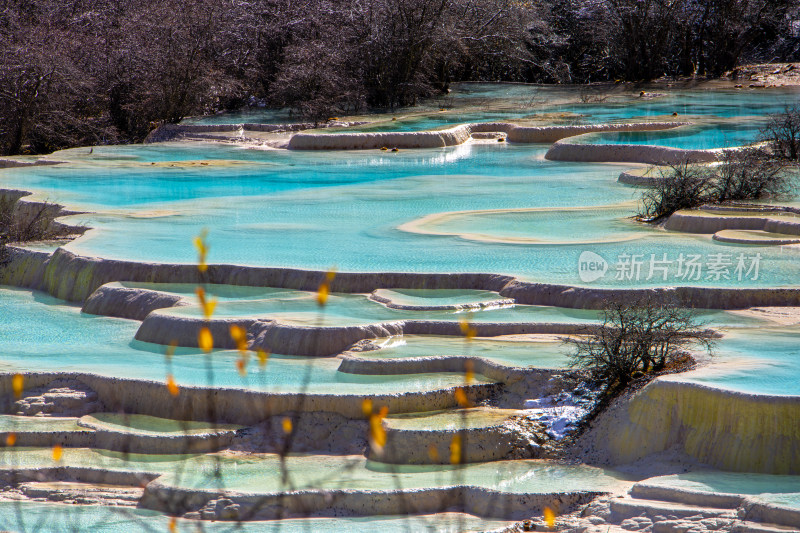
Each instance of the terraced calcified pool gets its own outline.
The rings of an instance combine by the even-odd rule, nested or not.
[[[308,392],[359,393],[397,392],[413,390],[431,390],[463,383],[463,375],[446,373],[383,376],[338,373],[339,361],[331,358],[319,359],[272,354],[266,371],[255,371],[244,379],[237,370],[235,363],[239,356],[236,351],[216,350],[209,359],[196,349],[178,348],[168,367],[163,346],[132,340],[140,322],[82,314],[78,308],[42,294],[0,287],[0,310],[6,318],[0,336],[3,347],[2,368],[7,371],[68,371],[161,381],[171,372],[181,384],[202,386],[209,385],[209,364],[213,370],[213,385],[272,391],[298,390],[308,383]],[[254,299],[260,316],[294,320],[314,325],[365,323],[386,320],[429,318],[458,321],[464,314],[444,311],[407,311],[388,309],[359,295],[334,296],[323,317],[316,308],[316,303],[300,291],[273,290],[208,286],[210,292],[224,298],[243,298],[230,304],[235,310],[243,306],[250,316],[248,297],[280,296],[279,301]],[[563,367],[566,361],[564,346],[550,342],[527,342],[517,339],[479,339],[467,344],[459,337],[420,336],[410,335],[387,340],[381,350],[362,353],[364,357],[395,358],[437,355],[472,355],[511,365],[546,367]],[[741,330],[739,343],[731,341],[732,351],[722,349],[718,361],[725,362],[729,353],[739,355],[738,346],[745,345],[747,358],[756,362],[772,356],[773,351],[761,352],[759,339],[763,338],[785,347],[774,355],[787,354],[780,364],[792,364],[794,335],[790,330],[781,337],[771,333],[760,335],[756,329],[763,321],[726,312],[707,312],[705,319],[711,325],[749,327]],[[471,319],[476,322],[594,322],[596,312],[535,306],[517,306],[473,313]],[[781,377],[785,369],[775,362],[764,366],[760,373],[762,380],[744,379],[743,384],[757,390],[780,386],[794,392],[796,380]],[[287,302],[296,302],[302,312],[286,315],[283,306]],[[349,305],[339,308],[338,301],[355,302],[360,314],[353,319]],[[188,306],[167,311],[200,316],[199,310]],[[732,379],[730,374],[721,373],[718,379],[723,385]],[[223,316],[226,300],[218,304]],[[173,290],[181,290],[179,286],[167,286]],[[729,346],[726,338],[720,346]]]
[[[629,165],[545,161],[548,145],[471,141],[459,146],[431,150],[308,152],[198,142],[66,150],[49,157],[64,164],[5,170],[0,175],[0,188],[19,188],[85,213],[62,219],[95,228],[64,247],[76,254],[131,261],[190,263],[196,258],[191,238],[209,229],[209,262],[356,272],[483,272],[549,283],[617,287],[689,285],[738,288],[799,287],[800,247],[736,246],[713,241],[710,236],[669,232],[632,221],[639,191],[615,180]],[[569,354],[553,336],[463,337],[407,334],[373,340],[381,349],[320,358],[271,354],[265,370],[253,365],[241,376],[239,351],[180,348],[168,359],[165,346],[133,340],[141,322],[81,314],[78,308],[36,292],[0,287],[0,365],[7,372],[73,372],[157,382],[162,394],[167,373],[182,387],[215,387],[263,392],[266,404],[284,393],[330,394],[322,411],[343,412],[363,426],[341,432],[364,438],[361,397],[447,393],[450,405],[421,406],[434,413],[391,413],[385,426],[401,435],[416,431],[451,432],[464,426],[473,431],[503,422],[516,411],[491,408],[465,419],[455,410],[452,390],[469,380],[463,372],[375,375],[339,372],[339,365],[356,356],[368,361],[454,355],[475,356],[513,368],[514,374],[566,367]],[[531,125],[680,120],[694,123],[673,130],[590,134],[568,142],[649,145],[697,149],[726,147],[755,141],[765,116],[798,99],[798,91],[666,91],[664,95],[611,94],[606,100],[581,104],[574,89],[469,85],[459,86],[453,95],[454,110],[439,111],[440,103],[377,120],[345,131],[421,131],[470,122],[518,120]],[[303,331],[323,327],[367,327],[377,323],[416,321],[458,322],[466,317],[475,325],[524,323],[597,324],[595,311],[505,303],[485,306],[501,297],[483,287],[437,290],[384,286],[372,295],[332,293],[322,311],[313,292],[265,287],[241,287],[206,284],[207,293],[219,299],[213,319],[275,321]],[[349,489],[354,492],[437,489],[456,485],[508,494],[627,490],[631,482],[613,471],[532,460],[486,462],[467,466],[388,465],[333,449],[326,455],[291,455],[285,463],[295,486],[323,492]],[[57,460],[50,449],[0,450],[0,465],[7,467],[101,469],[112,472],[162,475],[157,484],[169,491],[264,493],[284,489],[280,458],[273,454],[150,455],[67,448]],[[715,311],[701,313],[709,325],[726,329],[710,365],[670,379],[744,394],[800,396],[796,325],[780,327],[750,316]],[[502,522],[451,513],[428,517],[309,518],[244,524],[242,531],[401,529],[467,530],[500,527]],[[55,531],[74,520],[100,531],[128,531],[132,524],[168,528],[167,519],[160,513],[84,507],[43,524],[52,511],[46,504],[27,502],[20,507],[0,502],[0,527],[24,529],[34,522]],[[720,254],[760,259],[758,274],[678,276],[680,254],[710,259]],[[203,429],[207,423],[184,424],[134,415],[98,414],[98,427],[150,437]],[[200,323],[204,313],[195,303],[194,284],[135,283],[111,278],[117,288],[159,291],[179,296],[189,305],[156,311],[154,316]],[[755,494],[772,481],[746,476],[731,480],[709,476],[690,481]],[[74,417],[55,424],[0,418],[0,431],[77,430]],[[609,261],[609,274],[596,281],[581,280],[577,259],[588,250]],[[252,111],[191,121],[196,123],[281,122],[283,113]],[[773,501],[794,506],[793,478],[774,483]],[[642,258],[641,271],[626,274],[617,267],[621,257]],[[647,271],[647,259],[672,259],[665,270]],[[358,398],[358,405],[332,408],[339,396]],[[177,521],[178,530],[193,528],[192,521]],[[30,249],[52,251],[53,245],[33,244]],[[497,381],[476,375],[476,386]],[[486,307],[467,314],[459,306]],[[146,405],[147,397],[124,405]],[[225,530],[215,522],[208,530]]]
[[[252,318],[275,319],[282,322],[312,326],[361,325],[405,320],[454,322],[466,319],[474,323],[521,323],[594,324],[599,321],[599,311],[548,306],[509,304],[484,307],[479,309],[398,309],[382,305],[363,294],[332,293],[328,300],[323,313],[318,306],[315,293],[296,290],[206,284],[204,288],[209,297],[217,298],[214,316],[222,318]],[[430,291],[421,290],[380,291],[376,294],[392,297],[399,295],[395,301],[412,305],[437,306],[459,305],[480,300],[475,297],[476,292],[489,302],[498,298],[497,294],[487,291],[434,290]],[[203,317],[203,311],[197,302],[194,285],[121,282],[112,285],[130,288],[141,288],[181,296],[188,305],[159,310],[159,314],[181,317]],[[698,317],[710,326],[729,327],[759,326],[765,323],[763,319],[724,311],[698,310]]]
[[[692,381],[726,389],[749,393],[799,396],[800,392],[800,382],[797,378],[800,372],[800,328],[796,325],[784,327],[770,327],[742,330],[733,329],[726,332],[726,336],[718,342],[718,350],[720,356],[714,365],[689,374],[681,375],[678,379]]]
[[[625,120],[670,117],[676,112],[681,117],[756,117],[779,112],[796,97],[797,91],[794,87],[769,91],[721,89],[697,90],[654,90],[644,97],[640,97],[638,92],[611,90],[604,96],[583,102],[574,88],[568,88],[510,84],[504,85],[472,83],[455,85],[446,102],[433,102],[414,108],[398,110],[391,114],[364,117],[377,124],[352,128],[358,131],[416,131],[433,129],[466,122],[515,120],[524,119],[544,120],[550,123],[598,123]],[[251,122],[278,123],[288,121],[288,114],[267,110],[249,110],[245,112],[218,115],[186,120],[195,124],[221,124]],[[449,107],[441,112],[443,104]],[[729,143],[725,138],[721,146]]]
[[[275,354],[271,356],[267,369],[243,378],[236,369],[235,363],[239,356],[236,351],[215,351],[210,358],[205,358],[200,350],[179,348],[168,367],[164,355],[164,347],[132,340],[140,323],[133,321],[80,314],[80,309],[39,293],[0,288],[0,316],[4,317],[0,338],[3,347],[2,370],[14,372],[29,371],[60,371],[87,372],[101,375],[163,381],[167,373],[172,373],[181,384],[201,386],[209,385],[209,364],[213,371],[213,386],[243,388],[271,391],[297,391],[309,382],[308,392],[357,393],[400,392],[415,390],[430,390],[462,384],[464,375],[443,373],[406,376],[364,376],[337,372],[339,362],[334,359],[316,360]]]
[[[66,506],[56,503],[24,502],[0,502],[0,527],[15,531],[35,531],[43,533],[59,533],[72,530],[78,525],[86,530],[101,533],[128,533],[135,530],[166,531],[172,527],[170,518],[159,512],[133,508],[118,508],[106,506]],[[475,531],[484,531],[488,529],[500,529],[510,524],[509,522],[489,520],[458,513],[443,513],[434,515],[398,517],[390,516],[357,517],[334,517],[291,519],[237,523],[213,522],[203,524],[203,531],[220,532],[241,531],[247,533],[277,532],[300,533],[311,531],[326,531],[346,533],[357,533],[367,528],[376,527],[385,532],[430,531],[450,532]],[[175,532],[197,532],[197,521],[179,519],[174,524]]]
[[[631,483],[620,474],[598,468],[555,464],[537,461],[500,461],[460,466],[446,465],[390,465],[369,461],[360,456],[291,456],[288,460],[293,477],[294,486],[299,488],[392,490],[397,488],[416,489],[456,484],[501,489],[506,492],[553,493],[587,490],[600,491],[625,487]],[[179,473],[169,473],[164,477],[164,484],[184,487],[214,489],[222,485],[231,490],[252,493],[265,493],[281,490],[279,458],[275,456],[264,457],[228,458],[223,463],[222,477],[217,476],[215,462],[208,461]]]
[[[401,337],[389,338],[378,342],[382,349],[359,354],[363,357],[390,358],[420,357],[442,355],[469,355],[486,358],[504,364],[518,366],[535,366],[541,368],[562,368],[568,365],[568,354],[563,344],[553,339],[534,341],[504,337],[488,339],[477,338],[468,343],[461,337],[406,335]]]
[[[763,254],[759,279],[679,278],[674,264],[666,280],[643,273],[637,281],[609,275],[594,284],[616,286],[682,284],[718,286],[792,286],[799,275],[796,249],[778,249],[766,246],[740,249],[712,241],[709,237],[666,233],[625,220],[636,211],[636,191],[615,182],[620,166],[543,161],[546,145],[471,144],[434,150],[299,153],[285,150],[249,150],[233,146],[185,144],[155,145],[77,149],[56,153],[50,158],[69,162],[64,165],[4,171],[2,185],[38,191],[41,197],[95,212],[70,218],[96,229],[66,248],[90,256],[162,262],[187,262],[192,255],[191,238],[208,226],[213,262],[326,269],[333,265],[347,271],[460,272],[506,273],[549,283],[582,284],[577,272],[578,257],[585,250],[595,251],[613,265],[624,254],[676,258],[680,254]],[[562,104],[585,112],[587,123],[655,116],[675,108],[682,114],[691,105],[693,119],[711,121],[702,126],[659,133],[615,134],[602,142],[656,142],[669,145],[669,139],[684,139],[693,147],[724,146],[754,139],[759,121],[744,117],[776,111],[797,96],[794,90],[682,93],[663,98],[611,100],[604,104]],[[442,212],[465,212],[429,234],[411,233],[397,229]],[[477,121],[499,118],[488,112]],[[514,94],[537,89],[513,88]],[[491,213],[495,210],[518,209],[524,211]],[[431,126],[421,121],[414,129]],[[728,137],[726,128],[738,132]]]
[[[404,320],[439,320],[458,321],[468,313],[446,310],[410,311],[385,307],[368,299],[365,295],[355,295],[343,294],[332,296],[323,314],[319,311],[314,295],[310,293],[305,293],[299,296],[293,294],[286,298],[265,299],[245,301],[227,301],[219,303],[215,315],[222,317],[269,317],[288,323],[308,325],[357,325]],[[559,323],[580,322],[594,322],[597,318],[597,312],[538,306],[520,305],[474,311],[469,314],[471,320],[475,322],[555,322]],[[160,312],[168,315],[202,317],[202,309],[196,307],[178,307]]]
[[[692,491],[753,496],[760,501],[785,507],[800,509],[800,477],[788,475],[771,475],[745,474],[708,470],[658,477],[647,480],[647,485],[681,489],[687,489]]]

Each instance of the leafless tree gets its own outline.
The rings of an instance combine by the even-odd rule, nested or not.
[[[792,188],[792,182],[791,175],[787,172],[785,163],[777,160],[764,150],[752,148],[727,153],[722,163],[712,169],[713,184],[711,194],[712,199],[719,204],[733,201],[754,200],[769,198],[779,198],[788,194]]]
[[[611,392],[623,390],[638,374],[663,371],[692,345],[708,350],[712,349],[714,334],[699,323],[695,313],[676,302],[652,295],[611,299],[606,302],[601,312],[601,325],[584,336],[563,339],[573,348],[572,366],[587,370],[593,379],[604,382]]]
[[[695,208],[710,201],[713,183],[711,172],[709,168],[685,163],[670,166],[665,170],[661,171],[661,175],[654,183],[652,187],[643,192],[640,201],[640,209],[638,217],[647,222],[657,223],[677,211],[683,209]]]
[[[783,160],[796,162],[800,161],[800,107],[795,106],[787,109],[782,113],[770,116],[768,121],[761,133],[761,139],[768,143],[770,149],[775,157]]]
[[[623,79],[647,80],[664,75],[719,75],[743,59],[792,60],[800,42],[788,30],[788,14],[798,0],[550,0],[538,3],[509,0],[363,0],[355,3],[332,0],[184,0],[107,0],[68,2],[57,0],[0,0],[0,154],[41,153],[69,146],[139,141],[159,122],[178,122],[186,116],[236,108],[253,101],[291,109],[315,121],[366,107],[385,108],[413,105],[421,98],[445,94],[451,82],[468,80],[577,83]]]

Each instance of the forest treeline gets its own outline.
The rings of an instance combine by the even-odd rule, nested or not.
[[[645,81],[666,76],[717,76],[745,61],[790,61],[799,59],[800,41],[793,21],[800,18],[796,0],[81,0],[0,0],[0,154],[42,153],[69,146],[139,141],[158,123],[178,121],[187,116],[237,108],[255,101],[293,110],[305,119],[316,120],[367,109],[405,106],[445,90],[450,82],[468,80],[573,83],[614,80]]]

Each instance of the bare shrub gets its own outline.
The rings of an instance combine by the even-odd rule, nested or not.
[[[774,157],[788,161],[796,162],[800,161],[800,107],[795,106],[786,109],[783,113],[771,115],[767,123],[761,131],[761,139],[768,143],[770,149]]]
[[[654,186],[643,193],[638,216],[641,220],[654,223],[659,222],[679,210],[699,207],[710,200],[713,187],[712,176],[708,168],[694,165],[685,162],[671,166],[666,170],[662,171],[660,179],[656,180]]]
[[[579,99],[581,103],[603,103],[608,99],[609,95],[605,89],[601,88],[594,88],[590,86],[587,86],[580,89]]]
[[[619,392],[640,374],[660,372],[684,354],[690,346],[698,346],[709,351],[713,346],[714,333],[702,326],[693,310],[681,306],[680,302],[649,295],[611,299],[605,302],[601,314],[601,325],[584,336],[562,339],[573,348],[571,365],[589,372],[592,379],[605,383],[608,392]]]
[[[661,177],[653,182],[653,186],[644,192],[640,200],[640,211],[636,217],[645,222],[658,223],[679,210],[697,208],[705,204],[722,204],[731,202],[784,197],[792,191],[793,177],[786,169],[786,164],[776,159],[763,150],[755,148],[727,152],[721,163],[715,166],[694,165],[687,163],[678,164],[661,171]]]
[[[24,221],[15,216],[15,206],[18,200],[0,197],[0,267],[10,261],[10,255],[7,245],[13,243],[20,243],[47,239],[51,237],[49,211],[53,208],[52,204],[43,203],[31,217]]]
[[[792,178],[786,171],[786,165],[782,162],[775,159],[762,150],[751,148],[727,153],[721,164],[715,167],[712,172],[713,181],[711,195],[713,200],[718,203],[748,200],[758,200],[768,198],[780,198],[791,192]]]
[[[363,107],[364,101],[362,89],[358,81],[351,76],[340,53],[323,40],[290,47],[287,51],[287,60],[282,67],[273,86],[274,90],[271,97],[271,102],[290,109],[305,119],[315,123],[324,122],[329,118],[352,113]]]
[[[17,201],[0,197],[0,242],[11,243],[19,243],[43,240],[53,237],[50,227],[51,218],[48,213],[53,210],[54,205],[44,201],[36,208],[36,212],[22,220],[14,214]]]
[[[265,102],[277,107],[288,106],[306,116],[322,118],[366,105],[385,109],[416,104],[419,99],[443,94],[456,81],[582,82],[651,79],[666,75],[721,75],[743,59],[793,60],[798,43],[789,30],[793,0],[736,0],[712,4],[686,0],[624,0],[520,2],[508,0],[365,0],[358,2],[266,0],[219,2],[212,0],[104,0],[86,3],[49,0],[3,3],[0,14],[0,154],[43,153],[70,146],[142,141],[156,123],[178,122],[186,116],[242,107],[246,102]],[[603,95],[586,93],[581,100],[599,103]],[[797,159],[796,144],[788,144],[789,152]]]

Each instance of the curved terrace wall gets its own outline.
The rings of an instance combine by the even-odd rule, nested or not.
[[[531,127],[520,126],[510,123],[479,123],[465,124],[438,131],[408,132],[380,132],[324,134],[300,133],[293,135],[288,144],[288,149],[301,150],[340,150],[375,149],[386,147],[409,149],[414,148],[440,148],[462,144],[471,138],[471,133],[502,132],[507,134],[507,141],[519,143],[552,143],[564,138],[589,133],[629,131],[655,131],[674,128],[686,124],[671,122],[567,126],[553,126]]]
[[[768,214],[761,216],[751,215],[745,216],[727,215],[719,216],[707,215],[694,211],[679,211],[670,216],[665,224],[665,230],[678,231],[687,233],[710,234],[729,229],[740,230],[754,230],[791,235],[800,235],[800,216],[794,221],[770,218]]]
[[[489,307],[510,306],[516,302],[512,299],[503,299],[499,298],[495,300],[481,301],[471,302],[473,303],[419,305],[400,303],[396,302],[390,297],[385,296],[381,293],[382,289],[378,289],[369,294],[369,299],[392,309],[416,311],[449,310],[478,310]]]
[[[545,159],[557,161],[636,163],[657,165],[662,164],[678,164],[686,162],[695,163],[713,162],[719,160],[722,150],[692,150],[649,145],[621,144],[583,144],[566,141],[559,141],[554,143],[545,155]]]
[[[83,313],[143,321],[153,310],[188,305],[181,296],[158,291],[139,288],[128,288],[113,284],[99,287],[85,302],[82,308]]]
[[[698,461],[723,470],[777,474],[800,474],[800,426],[796,423],[800,418],[800,397],[747,394],[669,379],[660,379],[650,384],[619,408],[608,411],[595,423],[587,436],[594,460],[614,465],[631,463],[653,454],[677,447]]]
[[[178,264],[141,263],[79,256],[60,248],[52,253],[15,248],[11,247],[11,262],[0,269],[0,284],[40,290],[67,301],[83,302],[103,284],[119,281],[166,283],[210,283],[260,287],[272,287],[316,291],[325,276],[326,272],[295,269],[228,265],[210,265],[202,278],[194,265]],[[338,273],[330,286],[333,292],[368,293],[378,288],[437,289],[477,289],[499,292],[503,297],[515,299],[520,304],[541,305],[585,309],[600,309],[607,298],[647,294],[677,299],[689,307],[713,309],[741,309],[766,306],[800,306],[800,288],[742,288],[684,287],[627,289],[588,287],[518,281],[510,276],[490,274],[386,273]]]
[[[71,372],[30,372],[25,374],[25,388],[41,387],[57,379],[68,378],[78,380],[94,390],[109,411],[148,415],[179,420],[223,422],[248,426],[257,424],[272,416],[296,412],[324,412],[335,413],[351,419],[364,419],[362,404],[365,396],[357,394],[266,392],[233,388],[181,386],[178,396],[172,396],[163,382],[103,376],[95,374]],[[377,394],[368,394],[376,406],[387,406],[390,413],[407,413],[433,411],[458,407],[454,386],[435,390]],[[470,402],[477,403],[501,391],[502,385],[491,383],[475,383],[462,386]],[[0,375],[1,412],[11,412],[14,398],[12,384],[13,373],[4,373]]]
[[[165,313],[151,313],[143,321],[135,336],[136,340],[164,345],[171,344],[188,347],[196,347],[200,328],[208,327],[214,339],[214,347],[222,349],[236,349],[236,344],[229,335],[230,326],[236,324],[247,330],[251,350],[262,349],[269,352],[287,355],[320,356],[330,356],[340,354],[359,341],[408,334],[457,336],[462,333],[460,324],[453,321],[402,320],[362,325],[322,326],[302,326],[270,319],[268,313],[262,318],[213,318],[209,322],[200,317],[175,316]],[[583,324],[547,323],[482,323],[473,325],[477,335],[485,337],[504,335],[533,334],[550,334],[567,335],[584,333],[591,328]]]
[[[337,122],[316,124],[310,123],[274,124],[250,123],[226,124],[165,124],[152,131],[145,139],[145,143],[165,142],[179,139],[183,137],[203,137],[203,134],[212,133],[223,133],[228,132],[232,133],[242,131],[274,133],[294,132],[309,129],[336,127],[346,127],[363,124],[366,122]],[[213,139],[215,137],[208,136],[206,137]]]
[[[0,189],[0,202],[12,205],[11,216],[16,224],[23,227],[35,224],[41,224],[43,230],[54,237],[83,234],[88,228],[81,226],[75,226],[64,224],[56,220],[58,217],[81,214],[81,212],[69,210],[58,204],[26,198],[33,195],[29,192],[13,189]]]
[[[240,513],[258,520],[274,519],[291,515],[306,515],[310,513],[329,515],[360,516],[421,514],[440,512],[445,509],[456,509],[486,518],[528,517],[532,514],[543,513],[545,506],[564,512],[606,493],[583,491],[556,493],[508,493],[470,485],[417,489],[375,490],[364,489],[306,490],[283,493],[270,493],[258,494],[183,488],[171,486],[159,479],[147,484],[140,506],[173,514],[183,514],[200,509],[210,501],[223,496],[241,507]]]

